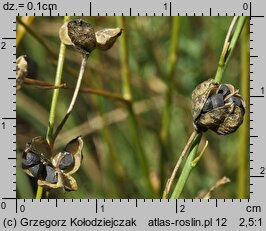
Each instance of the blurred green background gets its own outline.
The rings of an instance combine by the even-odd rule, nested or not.
[[[49,198],[161,198],[166,181],[170,176],[179,155],[193,130],[190,101],[192,92],[196,85],[205,80],[214,77],[226,34],[233,17],[182,17],[177,20],[176,51],[177,59],[173,66],[173,72],[169,72],[170,48],[174,17],[125,17],[122,34],[127,36],[130,83],[132,94],[133,118],[129,116],[129,109],[122,101],[90,93],[80,93],[73,112],[59,135],[55,145],[55,150],[60,150],[71,140],[79,135],[83,135],[84,145],[83,154],[84,158],[80,169],[73,175],[78,183],[78,191],[64,193],[60,190],[51,190]],[[248,107],[244,123],[236,133],[226,136],[220,136],[210,131],[204,134],[199,151],[208,139],[209,145],[202,158],[191,174],[182,194],[182,198],[195,198],[206,192],[223,176],[227,176],[231,182],[221,186],[212,193],[212,198],[249,198],[249,181],[248,177],[249,141],[248,137],[249,119]],[[36,179],[26,176],[21,167],[21,157],[26,143],[36,136],[45,136],[46,132],[53,90],[41,89],[25,85],[17,93],[17,198],[34,198],[37,186]],[[32,61],[30,77],[50,83],[54,83],[60,41],[57,33],[63,22],[63,17],[36,17],[29,26],[34,33],[25,32],[17,48],[17,56],[26,54]],[[99,89],[122,96],[123,89],[120,56],[122,36],[120,37],[112,48],[106,52],[96,50],[90,55],[82,85],[83,88]],[[247,71],[249,67],[244,58],[249,45],[248,28],[242,32],[242,37],[236,48],[223,78],[222,83],[231,83],[243,94],[241,86],[248,85],[249,80],[243,76],[243,72]],[[67,47],[62,81],[69,86],[75,86],[82,56],[72,47]],[[56,114],[56,124],[58,125],[65,114],[72,97],[73,90],[61,89]],[[95,30],[110,27],[117,27],[117,17],[81,17],[92,25]],[[162,136],[162,120],[167,91],[169,87],[174,90],[170,93],[172,99],[169,114],[169,130],[166,141]],[[146,170],[142,167],[139,156],[141,151],[146,161]],[[154,191],[150,192],[145,179],[145,170]],[[39,42],[39,36],[49,49]]]

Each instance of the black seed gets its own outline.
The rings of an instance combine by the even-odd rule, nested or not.
[[[210,98],[212,102],[213,108],[213,109],[218,108],[222,106],[224,106],[224,99],[222,94],[214,94],[216,95],[212,95]]]
[[[219,93],[223,95],[223,97],[226,97],[230,92],[230,90],[226,85],[222,84],[221,83],[218,93]]]
[[[44,169],[44,166],[41,162],[40,164],[35,165],[28,168],[28,169],[32,174],[34,177],[39,178],[43,173]]]
[[[65,152],[64,155],[60,161],[59,166],[60,169],[63,170],[67,169],[69,167],[74,163],[74,159],[72,154],[68,152]]]
[[[228,100],[228,102],[232,102],[236,105],[240,107],[244,107],[242,105],[241,99],[237,98],[239,97],[231,96]]]
[[[213,107],[212,102],[210,98],[209,97],[204,105],[203,109],[202,110],[203,113],[205,113],[213,109]]]
[[[24,154],[22,160],[22,162],[24,165],[29,167],[30,166],[36,165],[40,163],[41,162],[40,157],[36,154],[31,152],[27,152],[25,153]]]
[[[235,96],[231,96],[227,101],[228,102],[233,102],[236,106],[240,107],[242,113],[244,116],[245,110],[243,106],[242,102],[240,98]]]
[[[48,166],[45,167],[46,171],[46,176],[45,174],[44,180],[46,180],[48,182],[53,184],[57,182],[57,175],[55,171],[52,167],[48,165]]]

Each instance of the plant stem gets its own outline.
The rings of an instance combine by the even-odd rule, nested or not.
[[[178,160],[170,178],[167,182],[164,193],[163,198],[167,198],[169,192],[172,185],[174,179],[182,161],[187,153],[190,149],[193,142],[197,135],[197,133],[195,130],[191,135],[182,152]]]
[[[46,139],[49,145],[51,145],[52,138],[56,112],[57,104],[58,100],[59,92],[60,89],[54,89],[53,94],[50,110],[48,126],[46,135]],[[54,85],[58,86],[59,85],[61,84],[62,74],[63,67],[64,63],[65,52],[66,48],[64,44],[62,42],[60,45],[60,49],[59,53],[58,62],[55,79],[55,81]],[[40,186],[39,185],[37,191],[36,195],[36,199],[41,199],[42,197],[43,192],[43,188]],[[68,21],[69,19],[69,17],[65,16],[64,18],[64,22]]]
[[[219,83],[220,83],[222,79],[224,71],[225,71],[235,47],[245,23],[245,22],[247,19],[247,17],[239,17],[235,16],[232,21],[230,26],[226,37],[221,55],[219,61],[217,71],[215,77],[215,81]],[[235,26],[235,30],[233,32],[233,30]]]
[[[198,133],[195,138],[193,144],[192,144],[190,153],[188,156],[181,174],[173,192],[171,196],[171,199],[175,198],[179,198],[182,191],[185,185],[193,167],[192,162],[194,160],[197,153],[199,144],[202,136],[202,133]]]
[[[52,102],[51,105],[49,118],[49,122],[46,137],[47,141],[50,145],[54,142],[52,142],[53,138],[53,130],[55,121],[55,117],[57,108],[57,104],[59,95],[59,90],[61,89],[55,89],[53,92]],[[61,85],[63,67],[64,63],[65,53],[66,46],[62,43],[61,42],[59,55],[57,68],[56,73],[55,81],[54,85]]]
[[[165,105],[162,119],[161,136],[162,140],[168,140],[169,134],[169,130],[171,118],[172,100],[174,89],[174,75],[176,66],[177,56],[178,39],[180,24],[180,17],[173,17],[172,24],[172,28],[170,49],[168,61],[168,65],[166,78],[167,86],[168,86],[167,91],[165,98]]]
[[[145,181],[145,185],[148,192],[148,197],[154,197],[154,190],[151,183],[149,173],[149,168],[144,150],[141,140],[141,138],[137,122],[136,116],[133,109],[132,102],[131,83],[129,67],[128,60],[128,51],[127,42],[126,31],[124,31],[119,41],[120,43],[120,61],[121,65],[122,85],[122,94],[124,99],[128,101],[127,107],[131,128],[133,135],[134,140],[136,147],[137,155],[141,170],[143,176]],[[118,27],[125,29],[126,25],[125,18],[121,16],[117,18]]]
[[[42,197],[43,191],[43,187],[39,186],[38,185],[36,195],[36,199],[41,199]]]
[[[166,76],[167,90],[165,97],[165,102],[163,114],[161,124],[160,136],[161,146],[160,158],[161,172],[161,190],[165,181],[166,165],[168,161],[170,154],[170,146],[169,133],[171,120],[172,108],[172,101],[174,89],[174,75],[176,67],[177,57],[177,53],[179,38],[180,21],[180,17],[172,17],[172,24],[170,44],[167,72]]]
[[[246,18],[248,17],[239,17],[238,20],[235,16],[231,23],[225,40],[223,49],[220,57],[218,66],[215,78],[215,81],[219,83],[221,82],[224,72],[231,57],[237,41],[244,26]],[[198,133],[194,141],[193,142],[192,147],[190,153],[189,153],[181,174],[178,180],[173,193],[172,192],[171,198],[179,198],[184,186],[188,179],[190,173],[193,168],[191,164],[197,152],[200,141],[201,141],[202,133]],[[234,26],[235,26],[235,30],[233,31]]]
[[[123,33],[120,40],[120,60],[121,64],[122,82],[122,92],[123,98],[129,100],[129,102],[132,98],[131,87],[131,80],[129,72],[128,55],[127,40],[127,36],[126,31],[123,31]],[[124,29],[126,25],[125,18],[120,16],[120,17],[117,18],[117,22],[119,27]]]
[[[53,145],[56,139],[56,138],[60,132],[64,125],[70,115],[72,111],[78,95],[82,80],[84,74],[87,61],[88,57],[86,54],[82,54],[82,60],[79,74],[75,89],[74,94],[73,94],[71,102],[65,115],[63,119],[59,125],[58,126],[56,130],[52,139],[52,143]]]

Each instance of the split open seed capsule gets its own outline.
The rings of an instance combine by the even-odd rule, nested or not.
[[[76,47],[81,53],[86,54],[90,54],[96,47],[96,39],[94,30],[91,25],[87,22],[81,19],[74,19],[76,20],[71,20],[63,24],[59,31],[59,36],[61,41],[66,45],[72,45]]]
[[[63,188],[64,190],[71,191],[77,190],[78,187],[75,179],[71,175],[76,172],[79,168],[81,164],[82,158],[82,154],[83,142],[81,137],[78,137],[70,141],[65,147],[62,152],[53,153],[49,145],[44,137],[39,136],[34,138],[29,142],[27,144],[22,156],[22,167],[25,172],[30,176],[38,179],[38,185],[49,189],[54,188]]]
[[[192,110],[193,122],[195,129],[199,132],[204,132],[210,129],[218,134],[223,135],[229,134],[237,130],[243,121],[243,117],[245,113],[245,101],[234,87],[233,85],[229,84],[220,84],[216,83],[212,78],[198,85],[195,89],[192,94]]]

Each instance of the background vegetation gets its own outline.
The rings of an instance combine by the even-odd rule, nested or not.
[[[53,190],[50,194],[50,198],[161,198],[166,181],[170,175],[178,157],[193,130],[190,101],[192,92],[196,85],[209,78],[214,77],[225,37],[232,17],[184,17],[180,18],[168,17],[127,17],[122,20],[115,17],[82,17],[96,29],[121,26],[128,39],[120,37],[112,49],[106,52],[95,50],[90,56],[81,87],[98,90],[90,93],[80,93],[74,110],[56,141],[55,148],[59,149],[74,138],[82,134],[85,144],[83,151],[84,156],[81,168],[74,176],[78,184],[78,191],[63,194],[62,190]],[[204,134],[200,150],[208,139],[209,144],[201,160],[191,174],[182,194],[182,198],[194,198],[207,191],[223,176],[230,178],[231,182],[216,189],[212,194],[212,198],[248,198],[248,155],[249,151],[248,134],[248,117],[248,112],[241,131],[227,136],[221,136],[209,131]],[[53,91],[25,85],[17,93],[17,198],[34,198],[37,186],[36,180],[27,176],[21,169],[21,158],[26,142],[39,135],[45,136],[46,132],[52,95]],[[31,60],[31,78],[54,83],[60,41],[57,33],[63,22],[63,17],[37,17],[29,23],[30,31],[26,30],[22,35],[17,48],[17,56],[26,54]],[[233,54],[222,82],[232,84],[241,90],[248,86],[248,62],[245,58],[248,54],[248,28],[242,34],[242,38]],[[75,86],[82,56],[72,48],[67,48],[62,81],[69,86]],[[61,89],[56,114],[56,124],[59,124],[67,109],[73,93],[72,89]],[[125,76],[130,81],[131,103],[125,103]]]

